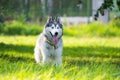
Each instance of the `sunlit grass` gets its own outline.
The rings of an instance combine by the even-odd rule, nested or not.
[[[51,65],[41,66],[35,63],[34,58],[33,51],[37,37],[38,36],[0,36],[0,79],[3,80],[15,80],[20,79],[20,80],[24,79],[31,80],[119,80],[120,78],[120,37],[76,37],[64,36],[63,39],[64,43],[63,60],[63,66],[61,67],[57,67],[53,65]]]

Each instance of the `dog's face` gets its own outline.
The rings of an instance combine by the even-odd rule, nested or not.
[[[45,33],[50,40],[51,38],[51,42],[52,40],[56,45],[57,41],[58,43],[59,37],[60,39],[63,33],[63,28],[61,23],[60,22],[60,18],[58,17],[55,18],[51,17],[50,18],[49,17],[45,26]]]

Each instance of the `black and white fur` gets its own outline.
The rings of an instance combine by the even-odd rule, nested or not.
[[[63,29],[62,25],[60,21],[60,19],[61,18],[57,17],[52,18],[54,17],[49,17],[43,31],[39,36],[37,40],[36,45],[34,49],[34,56],[37,63],[44,63],[42,64],[48,63],[55,62],[55,64],[60,66],[61,64],[62,66],[62,56],[63,44],[62,37],[63,33]]]

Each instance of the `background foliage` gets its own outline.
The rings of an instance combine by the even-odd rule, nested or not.
[[[64,35],[73,36],[102,36],[100,37],[109,36],[120,36],[120,25],[119,20],[115,20],[111,21],[107,24],[102,23],[98,22],[91,23],[87,25],[88,24],[83,24],[75,26],[75,25],[70,26],[65,24],[64,25]],[[5,35],[37,35],[42,32],[42,30],[44,27],[45,26],[40,24],[34,23],[27,23],[18,21],[14,21],[10,23],[9,22],[3,23],[5,24],[0,24],[0,34]]]
[[[42,1],[45,1],[45,7],[44,5],[45,9],[43,14],[42,6],[43,6],[41,2],[42,0],[0,0],[0,22],[6,20],[10,20],[17,19],[17,20],[21,19],[21,17],[25,18],[26,16],[27,15],[30,19],[35,20],[41,20],[42,17],[46,18],[46,15],[49,15],[49,5],[48,0],[44,0]],[[92,4],[91,0],[89,1],[89,5],[87,5],[87,1],[88,2],[87,0],[82,0],[82,11],[79,10],[79,8],[78,4],[80,4],[79,0],[70,0],[72,1],[66,0],[53,0],[53,8],[52,12],[54,16],[58,15],[63,16],[86,16],[88,15],[87,11],[90,11],[89,12],[89,15],[92,15],[92,10],[91,12],[92,6],[91,6]],[[27,4],[24,2],[28,1],[28,5],[24,5]],[[91,7],[89,9],[89,10],[88,10],[87,6]],[[70,4],[65,4],[68,3]]]

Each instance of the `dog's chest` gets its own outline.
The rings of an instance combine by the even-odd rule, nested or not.
[[[48,51],[48,53],[50,56],[54,56],[55,54],[55,48],[52,46],[48,46],[46,47]]]

